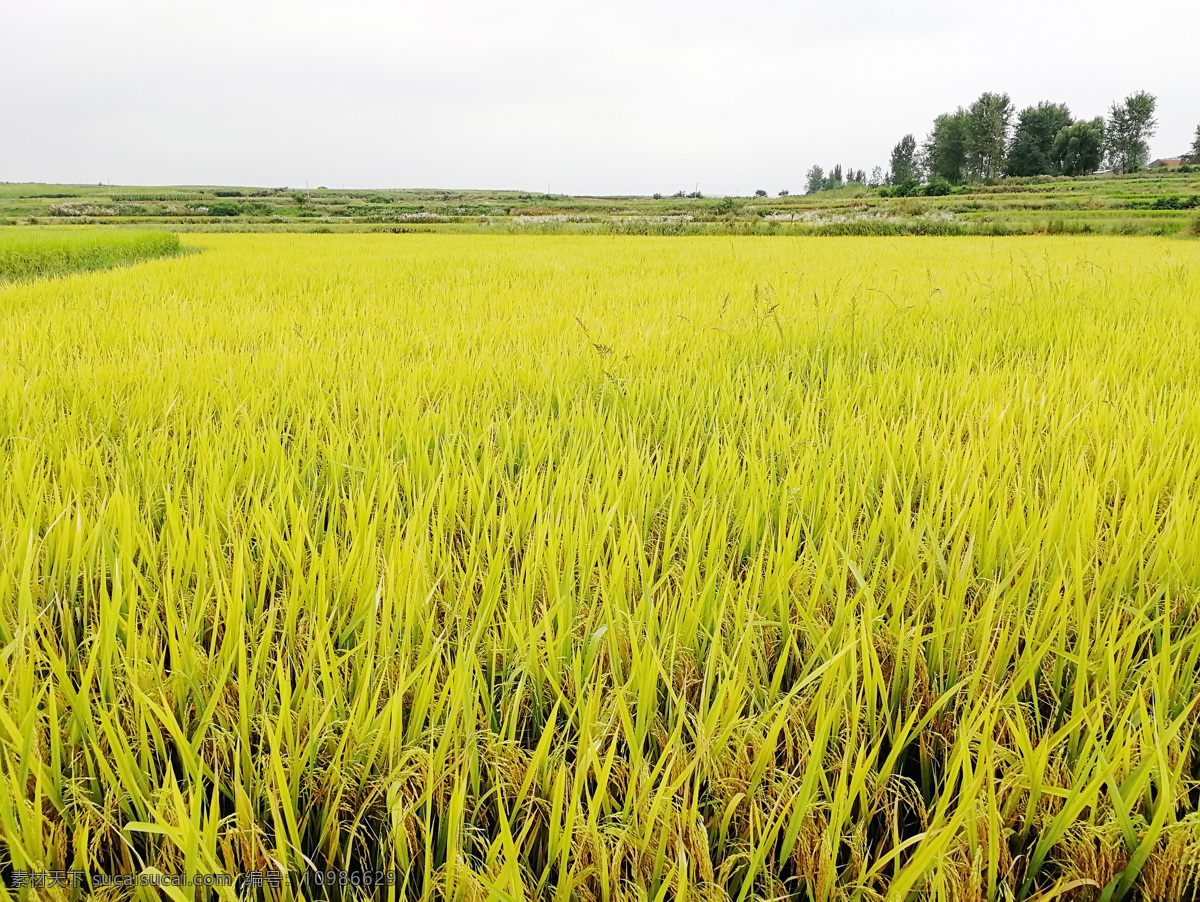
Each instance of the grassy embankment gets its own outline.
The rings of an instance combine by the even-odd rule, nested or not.
[[[342,231],[533,232],[663,234],[921,234],[929,235],[1061,233],[1151,235],[1184,234],[1200,215],[1200,171],[1154,170],[1136,174],[1065,178],[1003,179],[991,185],[964,186],[943,197],[891,198],[874,189],[851,188],[814,195],[764,198],[614,197],[575,197],[506,191],[271,189],[200,187],[148,188],[0,184],[0,222],[166,224],[176,231]]]

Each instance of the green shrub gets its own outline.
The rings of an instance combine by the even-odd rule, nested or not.
[[[909,178],[889,188],[880,188],[880,196],[887,197],[908,197],[918,195],[922,192],[922,187],[914,178]]]
[[[1189,197],[1181,195],[1158,197],[1150,204],[1150,209],[1159,210],[1187,210],[1200,208],[1200,195],[1193,195]]]
[[[1092,223],[1086,221],[1070,220],[1059,217],[1049,220],[1043,232],[1050,235],[1067,234],[1087,234],[1094,231]]]
[[[1014,234],[1014,230],[1009,227],[1006,223],[998,221],[988,221],[981,224],[972,231],[973,234],[989,236],[1005,236]]]

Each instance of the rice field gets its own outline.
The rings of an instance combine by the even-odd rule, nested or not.
[[[19,229],[0,229],[0,284],[66,275],[74,272],[100,269],[129,264],[152,258],[184,253],[178,236],[164,231],[124,231],[120,230],[88,231],[53,229],[41,230]]]
[[[278,897],[571,901],[1184,899],[1200,888],[1200,243],[1144,238],[854,239],[212,234],[187,236],[203,253],[0,289],[0,874],[67,868],[94,874],[289,871]],[[327,868],[391,874],[384,887],[317,887],[295,875]],[[170,888],[171,899],[237,898],[237,888]],[[146,888],[97,890],[96,898],[161,898]],[[81,890],[45,890],[44,898],[83,898]]]

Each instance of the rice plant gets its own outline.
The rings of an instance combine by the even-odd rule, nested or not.
[[[338,888],[339,897],[468,900],[950,900],[1191,898],[1200,872],[1200,526],[1200,244],[1140,238],[878,239],[199,235],[205,253],[0,292],[0,873],[66,868],[97,874],[323,868],[395,872],[383,890]],[[235,889],[172,890],[171,898],[235,898]],[[321,895],[290,879],[281,898]]]
[[[171,233],[159,231],[80,231],[15,229],[0,231],[0,283],[66,275],[73,272],[106,268],[185,252],[179,238]]]

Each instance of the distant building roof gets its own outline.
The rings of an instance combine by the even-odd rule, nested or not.
[[[1152,161],[1149,165],[1150,168],[1171,167],[1176,167],[1183,164],[1183,160],[1180,158],[1166,158]]]

